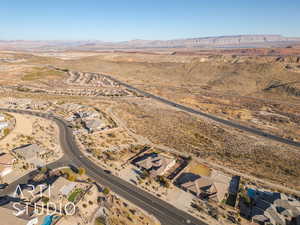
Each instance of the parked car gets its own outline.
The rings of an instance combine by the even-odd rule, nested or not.
[[[135,180],[131,179],[130,180],[133,184],[137,185],[137,182]]]
[[[109,170],[104,170],[104,172],[108,174],[112,174],[113,173]]]
[[[3,196],[1,197],[0,198],[0,206],[8,204],[10,202],[10,198],[7,196]]]

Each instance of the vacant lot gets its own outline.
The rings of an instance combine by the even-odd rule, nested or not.
[[[44,80],[50,79],[48,80],[63,78],[61,77],[65,74],[63,72],[52,69],[46,68],[32,68],[32,69],[24,74],[22,78],[23,81],[33,81],[45,79]]]
[[[46,57],[34,58],[35,62],[52,64],[62,68],[67,68],[80,71],[86,71],[112,74],[115,77],[139,88],[174,101],[226,118],[243,122],[250,126],[254,126],[280,136],[297,140],[300,134],[299,123],[300,107],[299,103],[300,91],[300,82],[299,73],[290,68],[300,68],[300,64],[297,57],[270,57],[223,55],[193,55],[147,54],[135,53],[100,53],[95,56],[90,56],[75,60],[63,60],[56,58]],[[261,116],[259,111],[267,111],[276,114],[273,116]],[[283,116],[288,118],[282,120]]]
[[[300,155],[299,150],[285,146],[256,137],[248,136],[213,123],[199,117],[195,117],[183,112],[173,110],[152,102],[150,101],[130,102],[126,102],[120,103],[119,107],[115,109],[120,117],[127,122],[128,126],[133,129],[138,133],[147,137],[155,143],[162,143],[183,152],[190,152],[197,156],[229,167],[235,169],[263,178],[287,185],[295,188],[300,189]]]

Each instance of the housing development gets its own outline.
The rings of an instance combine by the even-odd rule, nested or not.
[[[275,1],[189,1],[121,1],[13,1],[1,2],[0,69],[0,225],[255,225],[300,225],[300,63],[299,2],[292,0],[282,3]]]

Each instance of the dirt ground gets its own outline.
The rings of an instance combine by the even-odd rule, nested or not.
[[[182,54],[154,54],[122,52],[111,53],[107,52],[78,52],[44,53],[32,55],[16,54],[10,54],[9,57],[26,59],[26,62],[10,63],[2,63],[3,72],[6,71],[8,75],[0,79],[3,83],[31,85],[50,86],[52,82],[58,81],[65,76],[56,71],[54,72],[44,67],[45,64],[51,64],[58,67],[76,70],[112,74],[112,76],[149,92],[218,116],[244,123],[249,126],[253,126],[283,137],[295,140],[299,139],[299,129],[300,113],[299,96],[300,91],[299,74],[294,68],[300,68],[298,56],[284,56],[284,52],[299,50],[294,47],[293,49],[274,49],[283,56],[257,56],[257,52],[271,51],[268,49],[243,50],[243,54],[234,55],[238,50],[203,51],[200,55]],[[266,110],[276,115],[270,116],[263,116],[259,113]],[[275,81],[281,84],[276,88],[266,89]]]
[[[299,158],[299,153],[296,149],[257,137],[244,134],[213,123],[205,119],[194,117],[185,113],[166,108],[156,103],[149,103],[134,101],[136,102],[127,102],[120,103],[116,111],[120,118],[127,122],[128,127],[136,131],[137,133],[146,137],[154,143],[164,143],[164,145],[172,147],[183,152],[189,152],[200,158],[240,171],[268,180],[299,189],[300,185],[298,177],[300,176]]]
[[[24,115],[16,113],[9,113],[14,117],[16,121],[15,127],[10,132],[7,136],[0,140],[0,146],[2,151],[10,154],[13,149],[20,146],[28,144],[37,144],[41,149],[45,150],[45,155],[39,160],[46,164],[54,161],[58,159],[62,156],[62,150],[60,147],[58,139],[58,128],[54,122],[44,119],[32,116]],[[19,159],[15,159],[13,166],[13,171],[8,175],[2,178],[6,182],[10,183],[29,172],[35,169],[34,165],[30,165],[25,160]]]
[[[66,225],[70,225],[77,224],[80,220],[83,224],[92,225],[97,225],[94,220],[100,216],[106,217],[109,224],[114,225],[124,224],[125,225],[159,225],[160,223],[154,218],[142,210],[124,200],[113,193],[109,193],[107,196],[99,192],[95,186],[93,186],[77,205],[78,209],[76,215],[69,217],[65,217],[60,220],[58,224]],[[98,201],[99,197],[106,200]]]
[[[105,73],[141,89],[174,101],[226,119],[230,119],[251,127],[255,127],[291,140],[300,141],[300,106],[299,102],[300,90],[299,70],[300,66],[297,56],[284,56],[288,51],[277,50],[283,56],[266,56],[263,49],[255,52],[248,50],[244,52],[240,50],[232,52],[225,50],[213,53],[195,54],[175,52],[171,54],[167,52],[155,54],[114,52],[90,53],[85,54],[76,52],[35,54],[5,53],[3,57],[10,57],[15,59],[10,62],[0,62],[0,72],[7,75],[0,78],[1,88],[7,88],[7,85],[17,85],[45,87],[54,89],[59,84],[64,90],[71,87],[63,82],[66,78],[66,74],[57,73],[44,65],[52,65],[60,68],[78,71]],[[28,92],[15,89],[0,89],[3,96],[15,96],[24,98],[73,101],[95,104],[99,103],[100,108],[104,111],[111,107],[109,113],[121,128],[93,135],[82,137],[82,142],[90,147],[101,162],[105,153],[124,149],[137,142],[151,142],[158,145],[162,144],[183,153],[188,153],[197,159],[241,172],[248,175],[298,190],[300,190],[300,154],[298,149],[244,133],[208,120],[204,118],[191,115],[166,106],[146,98],[134,96],[126,97],[89,97],[73,95],[54,95],[43,92]],[[11,143],[22,130],[17,124],[15,129],[7,138]],[[24,127],[28,126],[30,119],[22,117],[18,120],[24,120]],[[32,128],[25,131],[32,134],[35,130]],[[5,143],[0,142],[0,147],[7,148]],[[203,172],[201,167],[193,170]],[[127,220],[125,212],[122,221]],[[258,56],[259,51],[265,56]],[[116,154],[116,158],[123,156]]]
[[[32,135],[32,126],[34,119],[33,117],[16,113],[9,113],[16,118],[16,123],[15,127],[4,139],[0,140],[0,145],[2,149],[6,148],[7,144],[10,143],[14,143],[16,139],[19,135],[24,135],[28,136]]]

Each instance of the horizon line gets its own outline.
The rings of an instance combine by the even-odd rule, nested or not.
[[[116,43],[134,41],[162,41],[179,40],[198,39],[213,38],[230,37],[249,36],[279,36],[287,38],[300,38],[300,36],[288,36],[281,34],[239,34],[233,35],[227,34],[229,35],[218,35],[206,36],[190,37],[186,37],[170,39],[143,39],[137,38],[125,40],[118,41],[114,41],[97,39],[0,39],[0,41],[5,41],[9,42],[18,41],[32,41],[41,42],[45,41],[64,42],[81,42],[79,41],[86,42],[90,42],[94,41],[101,42]]]

